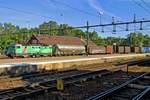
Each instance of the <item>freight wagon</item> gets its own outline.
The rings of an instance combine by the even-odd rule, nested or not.
[[[142,47],[141,50],[142,53],[150,53],[150,47]]]
[[[88,49],[88,53],[91,54],[112,54],[113,52],[113,46],[89,46]]]
[[[105,46],[106,50],[106,54],[113,54],[114,50],[113,52],[113,46]]]
[[[116,50],[117,48],[116,53],[123,54],[124,54],[124,46],[117,46]]]
[[[85,46],[75,45],[63,45],[57,44],[53,46],[54,52],[53,50],[53,55],[57,56],[66,55],[79,55],[87,53],[85,51]]]
[[[129,46],[124,46],[124,53],[127,54],[131,53],[131,47]]]
[[[140,53],[141,51],[140,47],[131,47],[131,53]]]
[[[103,46],[89,46],[88,49],[88,53],[91,54],[105,54],[106,52],[106,48]]]
[[[116,53],[123,54],[127,54],[131,53],[131,47],[129,46],[117,46],[116,51]]]

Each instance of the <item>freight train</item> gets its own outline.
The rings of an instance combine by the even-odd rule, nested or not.
[[[84,46],[80,46],[66,45],[57,45],[59,44],[53,45],[47,45],[49,46],[43,45],[27,45],[17,44],[13,44],[11,45],[6,49],[5,54],[6,56],[11,57],[31,57],[46,56],[56,56],[71,55],[76,55],[85,54],[85,48]]]
[[[17,44],[13,44],[8,47],[5,52],[5,55],[9,57],[31,57],[48,56],[56,56],[73,55],[83,55],[87,53],[88,51],[88,54],[111,54],[116,53],[121,54],[138,53],[150,53],[150,47],[141,47],[143,48],[138,47],[122,46],[88,46],[88,48],[85,47],[87,46],[81,45],[83,46],[71,45],[58,45],[60,44],[51,45],[45,46],[47,45],[27,45]]]

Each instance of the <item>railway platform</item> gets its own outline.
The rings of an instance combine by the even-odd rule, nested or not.
[[[100,55],[78,56],[69,56],[55,57],[51,57],[33,58],[25,58],[7,59],[0,59],[0,74],[7,74],[5,73],[12,74],[20,74],[30,72],[32,72],[44,70],[54,70],[74,68],[78,66],[84,66],[92,64],[98,64],[106,62],[112,62],[119,61],[139,59],[145,58],[146,56],[150,56],[150,53],[145,53],[147,54],[122,54],[104,55]]]

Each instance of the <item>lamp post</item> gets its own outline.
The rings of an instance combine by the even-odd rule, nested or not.
[[[30,21],[26,21],[27,25],[27,40],[30,36],[30,33],[29,35],[30,32],[29,33],[30,26]]]
[[[102,18],[103,12],[98,12],[98,13],[100,17],[100,26],[102,23]]]
[[[102,15],[103,14],[99,13],[100,19],[100,26],[102,23]]]

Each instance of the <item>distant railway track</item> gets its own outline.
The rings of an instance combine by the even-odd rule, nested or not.
[[[96,95],[89,98],[86,100],[147,100],[145,99],[149,100],[150,98],[150,73],[145,73],[137,77],[122,84],[113,88],[112,88],[100,93],[97,93]]]

